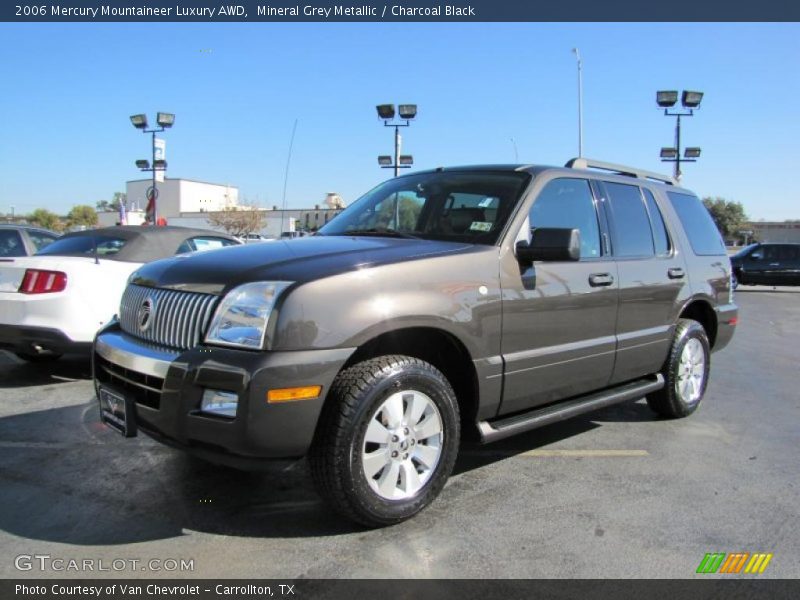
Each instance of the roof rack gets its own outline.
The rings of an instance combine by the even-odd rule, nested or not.
[[[651,180],[665,183],[669,185],[676,185],[674,178],[670,176],[625,166],[580,157],[569,160],[565,165],[566,168],[583,169],[588,169],[590,168],[602,170],[625,176]]]

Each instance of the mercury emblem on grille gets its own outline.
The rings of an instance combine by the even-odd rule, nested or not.
[[[155,310],[155,302],[152,298],[148,297],[141,304],[137,313],[137,319],[139,330],[142,332],[146,332],[151,324],[153,318],[153,314]]]

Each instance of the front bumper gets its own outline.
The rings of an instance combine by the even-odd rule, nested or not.
[[[136,425],[142,430],[162,442],[185,449],[209,460],[240,467],[261,459],[297,458],[306,454],[311,444],[325,397],[334,379],[355,348],[315,350],[291,352],[256,352],[205,346],[201,346],[182,352],[173,352],[146,344],[122,332],[115,322],[98,333],[94,343],[93,366],[95,386],[103,385],[134,400]],[[235,418],[229,419],[199,412],[204,389],[222,390],[238,394],[238,406]],[[321,385],[323,393],[316,399],[268,405],[265,397],[269,389]]]

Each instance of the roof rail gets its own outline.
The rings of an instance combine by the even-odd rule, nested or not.
[[[585,169],[592,168],[611,172],[625,176],[651,180],[665,183],[669,185],[676,185],[674,178],[670,176],[625,166],[595,160],[581,157],[570,159],[565,165],[566,168]]]

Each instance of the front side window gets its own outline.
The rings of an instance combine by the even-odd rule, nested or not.
[[[355,202],[320,229],[319,235],[408,237],[485,244],[495,244],[531,176],[523,172],[465,171],[443,171],[396,178],[383,183]]]
[[[580,233],[581,249],[581,258],[596,258],[601,255],[600,234],[597,213],[589,182],[583,179],[571,178],[559,178],[548,183],[536,198],[529,215],[530,226],[534,232],[538,228],[561,228],[578,229]]]
[[[654,244],[650,221],[640,188],[632,185],[604,182],[608,194],[614,221],[614,255],[621,257],[645,257],[654,255]]]

